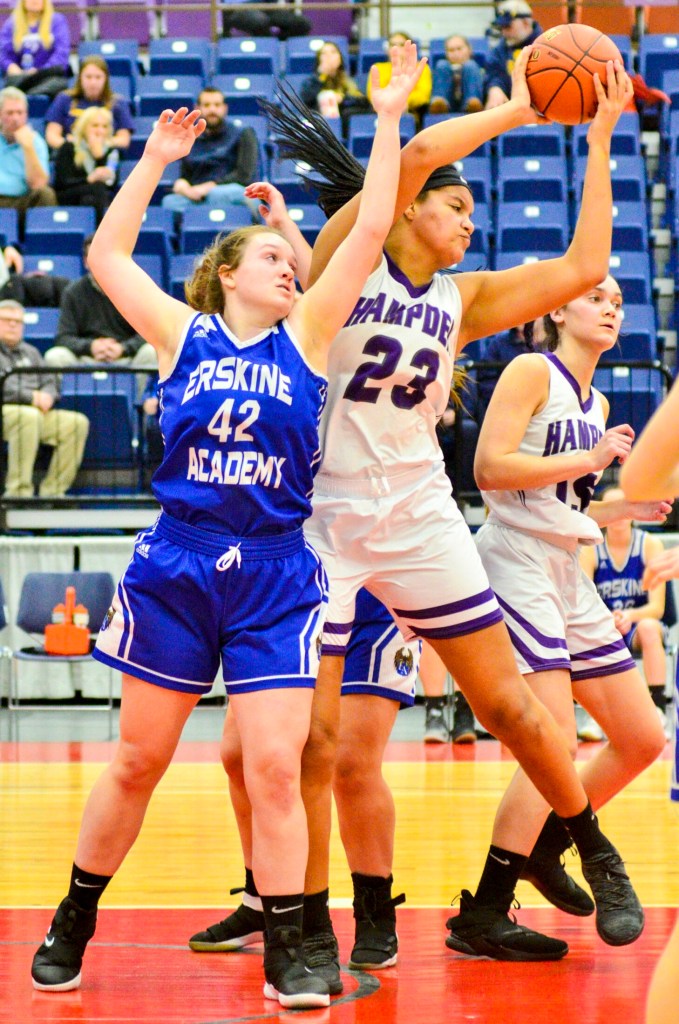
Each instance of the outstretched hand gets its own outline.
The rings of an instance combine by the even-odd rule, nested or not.
[[[144,154],[158,159],[167,164],[184,157],[189,153],[197,137],[205,130],[206,123],[197,108],[189,112],[187,107],[180,107],[176,112],[170,109],[164,110],[149,137],[144,150]]]
[[[258,181],[246,186],[244,194],[246,198],[260,200],[259,212],[266,225],[279,230],[284,224],[288,215],[285,200],[281,192],[269,182]]]
[[[531,97],[526,78],[526,71],[529,58],[533,48],[533,44],[529,44],[522,49],[514,64],[512,72],[512,82],[511,101],[520,107],[523,115],[525,124],[544,123],[551,123],[548,119],[539,114],[532,105]]]
[[[418,81],[427,61],[424,57],[417,60],[417,46],[409,40],[404,45],[391,47],[390,54],[392,71],[390,81],[382,88],[379,83],[379,70],[374,64],[370,72],[371,97],[375,112],[400,116],[407,107],[408,98]]]
[[[630,79],[621,63],[617,61],[607,61],[606,70],[606,89],[603,85],[598,74],[594,74],[593,79],[598,101],[597,110],[587,134],[588,143],[598,132],[603,132],[609,138],[621,114],[633,96],[633,87]]]

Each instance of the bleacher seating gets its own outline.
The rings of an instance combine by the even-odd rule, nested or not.
[[[161,254],[141,253],[135,251],[134,258],[139,267],[144,270],[155,283],[165,291],[168,286],[168,282],[163,258]]]
[[[468,181],[471,188],[475,203],[490,203],[493,184],[493,177],[491,167],[491,160],[489,156],[472,155],[454,162],[462,176]]]
[[[605,394],[610,404],[608,427],[627,423],[632,426],[637,437],[663,398],[663,376],[659,369],[645,369],[620,366],[603,366],[596,369],[593,384]]]
[[[563,255],[563,251],[542,251],[538,254],[533,251],[515,251],[503,252],[497,251],[495,255],[495,264],[494,269],[499,271],[508,269],[525,264],[559,257]]]
[[[135,408],[137,393],[136,377],[134,373],[109,372],[98,370],[91,373],[66,372],[62,375],[60,407],[80,411],[88,417],[90,426],[81,468],[85,469],[115,469],[130,468],[136,465],[137,427]]]
[[[60,312],[58,308],[36,307],[27,307],[24,314],[24,340],[35,346],[43,354],[54,345]]]
[[[240,116],[261,115],[261,109],[258,103],[258,97],[269,100],[273,98],[274,80],[271,76],[263,74],[259,75],[241,74],[222,74],[214,76],[212,83],[214,87],[221,90],[228,105],[229,115]]]
[[[149,46],[149,74],[167,76],[184,76],[189,75],[198,76],[204,80],[208,77],[212,70],[213,58],[213,47],[209,39],[192,37],[188,38],[174,38],[151,39]]]
[[[231,205],[224,207],[210,207],[201,205],[187,209],[183,214],[179,237],[179,249],[181,253],[192,254],[199,252],[214,241],[215,236],[222,231],[228,231],[238,227],[251,225],[252,221],[248,208],[244,206]]]
[[[18,241],[18,214],[16,209],[9,207],[7,208],[0,208],[0,247],[4,247],[8,245],[16,245]]]
[[[633,202],[614,202],[613,209],[613,249],[642,252],[648,251],[649,243],[648,208],[646,202],[642,201]]]
[[[611,255],[609,262],[610,271],[620,286],[625,303],[638,304],[646,304],[652,302],[652,278],[649,254],[645,252],[619,252],[615,251]]]
[[[640,41],[639,48],[639,72],[650,87],[662,88],[663,75],[665,71],[675,69],[679,63],[679,35],[661,34],[645,34]]]
[[[35,207],[27,209],[25,229],[24,248],[25,253],[42,254],[73,254],[80,255],[84,238],[95,230],[95,215],[93,207],[56,206],[58,207]]]
[[[634,112],[625,112],[620,115],[611,139],[611,152],[612,156],[641,155],[641,134],[638,114]],[[574,125],[571,145],[574,156],[586,155],[588,151],[586,138],[589,125]]]
[[[359,40],[356,68],[356,74],[366,74],[373,64],[388,60],[388,41],[386,37],[380,37],[376,38],[363,38]]]
[[[200,76],[188,75],[174,75],[163,76],[149,75],[140,79],[137,86],[138,104],[138,113],[143,116],[157,116],[166,108],[176,109],[181,106],[192,108],[203,85],[203,80]]]
[[[619,201],[646,201],[647,195],[647,187],[646,166],[642,155],[612,155],[610,159],[612,187],[614,200]],[[587,158],[584,154],[574,158],[576,197],[580,197],[585,174]]]
[[[532,200],[543,202],[564,202],[568,197],[568,176],[565,156],[546,157],[537,155],[529,157],[507,157],[499,162],[497,182],[499,202],[526,202]]]
[[[349,120],[348,147],[351,153],[357,157],[369,156],[374,138],[376,125],[376,115],[372,113],[354,114]],[[413,115],[407,113],[402,115],[399,128],[401,147],[415,134],[415,120]]]
[[[83,275],[83,265],[80,255],[46,254],[25,254],[24,259],[24,274],[37,273],[62,276],[73,280]]]
[[[498,251],[505,252],[515,251],[522,252],[532,250],[536,253],[560,251],[564,252],[568,244],[568,218],[567,205],[562,202],[498,203],[497,238]]]
[[[290,217],[295,223],[308,243],[313,245],[321,229],[326,222],[326,217],[317,205],[308,203],[306,204],[294,204],[288,206],[288,213]]]
[[[271,161],[270,174],[271,182],[283,193],[286,203],[301,204],[307,204],[312,193],[304,186],[304,174],[309,169],[307,165],[286,159],[275,159]]]
[[[220,74],[267,74],[273,76],[280,74],[282,70],[284,47],[276,37],[235,37],[218,39],[216,50],[215,73]]]
[[[78,47],[78,57],[80,64],[86,56],[98,55],[105,59],[111,76],[125,76],[135,83],[140,74],[139,51],[139,42],[135,39],[127,39],[109,40],[101,39],[81,42]]]
[[[498,154],[500,158],[515,156],[531,157],[536,156],[566,156],[566,137],[564,127],[555,123],[548,125],[527,125],[515,128],[501,135],[498,139]]]
[[[292,37],[286,41],[285,68],[286,73],[303,73],[307,75],[314,73],[317,52],[325,42],[335,43],[343,56],[345,68],[348,72],[350,67],[348,41],[346,37],[339,35],[327,35],[323,37],[309,35],[304,37]]]
[[[169,289],[172,296],[181,300],[185,300],[184,289],[184,282],[192,275],[196,262],[196,253],[191,254],[184,253],[171,256],[169,267]]]

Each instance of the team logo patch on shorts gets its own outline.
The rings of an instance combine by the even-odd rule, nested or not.
[[[402,647],[394,654],[394,666],[398,674],[403,677],[407,677],[412,671],[414,662],[412,653],[407,647]]]
[[[109,626],[115,614],[115,609],[111,606],[108,610],[105,616],[100,628],[100,632],[105,631]]]

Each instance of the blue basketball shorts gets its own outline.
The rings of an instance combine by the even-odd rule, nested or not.
[[[413,706],[415,695],[415,688],[421,651],[421,640],[406,641],[394,621],[388,609],[364,588],[357,593],[356,614],[348,643],[341,691],[342,695],[357,694],[369,694],[397,701],[404,706]]]
[[[106,664],[158,686],[200,695],[210,691],[221,661],[228,694],[286,687],[314,687],[318,670],[322,631],[327,605],[327,578],[322,563],[300,530],[281,535],[253,538],[237,538],[191,527],[162,512],[152,529],[137,535],[133,556],[124,574],[99,635],[93,656]]]

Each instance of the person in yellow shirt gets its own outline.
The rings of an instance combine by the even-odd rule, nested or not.
[[[408,112],[413,113],[419,122],[421,117],[427,110],[430,101],[432,90],[432,77],[430,68],[426,64],[419,79],[408,100]],[[375,65],[379,71],[379,84],[381,89],[389,82],[391,74],[391,63],[386,60]],[[391,52],[393,46],[403,47],[410,37],[405,33],[401,32],[393,32],[388,39],[387,53]],[[369,74],[366,92],[369,100],[371,99],[370,75]]]

